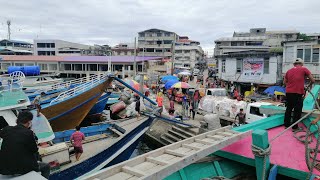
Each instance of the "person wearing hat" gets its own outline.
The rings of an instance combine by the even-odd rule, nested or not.
[[[308,86],[309,89],[311,86],[315,81],[311,73],[307,68],[303,66],[303,61],[301,58],[297,58],[293,63],[294,67],[288,70],[285,75],[284,79],[284,83],[286,86],[286,96],[287,100],[285,116],[284,120],[284,124],[286,128],[288,127],[301,118],[303,102],[303,98],[305,94],[304,88],[305,82],[305,77],[308,77],[310,82]],[[291,121],[291,113],[294,108],[293,121]],[[293,131],[298,129],[298,125],[296,125],[292,127]]]

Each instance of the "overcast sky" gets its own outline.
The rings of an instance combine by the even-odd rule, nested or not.
[[[75,42],[89,44],[104,44],[115,45],[120,42],[133,42],[137,32],[152,28],[156,28],[175,32],[179,35],[187,35],[190,39],[200,41],[203,48],[211,54],[214,47],[214,40],[218,38],[231,36],[234,31],[247,31],[252,27],[265,27],[269,30],[297,30],[305,33],[320,32],[320,0],[306,0],[302,1],[294,0],[180,0],[78,0],[74,1],[64,0],[54,0],[50,1],[34,0],[0,0],[0,39],[7,38],[7,29],[6,22],[9,18],[12,22],[12,39],[21,40],[25,40],[30,42],[34,39],[60,39]]]

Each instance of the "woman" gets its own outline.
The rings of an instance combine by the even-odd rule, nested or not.
[[[173,116],[175,111],[174,106],[174,98],[173,95],[170,99],[170,104],[169,113],[172,117]]]
[[[162,110],[163,106],[163,95],[160,91],[157,96],[156,101],[158,105],[159,108],[160,106],[159,115],[160,113],[160,117],[162,112],[163,108]]]

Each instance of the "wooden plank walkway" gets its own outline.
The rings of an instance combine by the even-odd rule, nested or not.
[[[201,134],[175,143],[153,151],[105,169],[90,176],[84,179],[97,180],[115,180],[122,179],[120,180],[147,179],[162,179],[175,172],[221,149],[251,134],[251,131],[243,132],[238,132],[231,130],[231,126],[225,127]]]

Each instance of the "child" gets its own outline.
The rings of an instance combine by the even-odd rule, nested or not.
[[[80,126],[76,126],[76,132],[73,133],[70,138],[70,141],[74,148],[76,159],[76,161],[79,161],[79,159],[83,152],[82,144],[82,140],[85,140],[85,137],[83,133],[81,132],[80,131]]]

